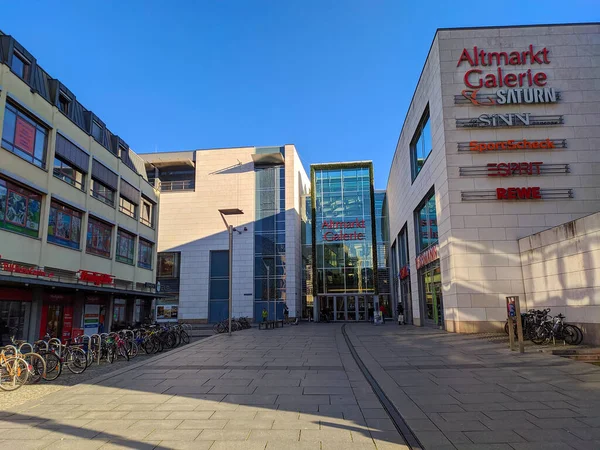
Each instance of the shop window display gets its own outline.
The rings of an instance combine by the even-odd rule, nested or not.
[[[0,228],[38,238],[39,232],[41,205],[41,195],[0,178]]]
[[[51,204],[48,231],[48,241],[57,244],[77,249],[80,247],[81,227],[82,213],[65,206],[59,203],[53,201]]]

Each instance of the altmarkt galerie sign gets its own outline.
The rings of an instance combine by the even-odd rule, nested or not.
[[[488,52],[475,46],[472,50],[464,48],[458,61],[457,68],[466,62],[471,68],[463,75],[463,82],[468,89],[463,90],[460,95],[455,96],[455,103],[479,106],[491,106],[496,105],[519,104],[556,103],[560,98],[560,94],[551,87],[546,87],[547,81],[547,76],[545,72],[529,69],[514,73],[506,73],[505,70],[527,65],[550,65],[549,50],[545,47],[541,50],[529,45],[527,49],[520,51],[515,50],[508,52]],[[480,93],[480,88],[500,88],[490,93]]]
[[[365,240],[365,233],[357,230],[366,229],[365,220],[356,219],[353,221],[340,222],[331,220],[325,220],[322,224],[321,228],[322,232],[323,240],[329,242],[340,241]],[[354,230],[348,233],[346,230]]]

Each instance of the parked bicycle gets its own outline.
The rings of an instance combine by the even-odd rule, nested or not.
[[[566,344],[573,345],[579,345],[583,340],[583,332],[579,327],[565,322],[565,316],[561,314],[553,317],[548,313],[552,310],[548,308],[543,310],[537,310],[531,309],[526,313],[522,313],[521,317],[523,332],[523,338],[530,340],[535,344],[539,345],[551,342],[562,341]],[[509,325],[507,320],[504,328],[507,335],[509,332]],[[516,322],[513,326],[513,333],[517,335]]]

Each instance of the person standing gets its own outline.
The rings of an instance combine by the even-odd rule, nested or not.
[[[267,322],[268,316],[268,312],[266,308],[263,308],[262,314],[262,318],[263,322]]]
[[[380,304],[379,309],[381,316],[382,323],[385,324],[385,320],[384,316],[385,314],[385,308],[383,304]]]

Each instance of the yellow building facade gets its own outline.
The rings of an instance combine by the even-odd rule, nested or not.
[[[65,339],[81,333],[91,334],[117,326],[143,321],[150,316],[156,292],[156,244],[158,225],[159,192],[147,179],[143,163],[123,139],[109,130],[101,119],[78,102],[74,94],[57,79],[51,77],[39,66],[35,58],[12,37],[0,33],[0,319],[5,325],[4,341],[12,334],[18,338],[35,339],[46,334]]]

